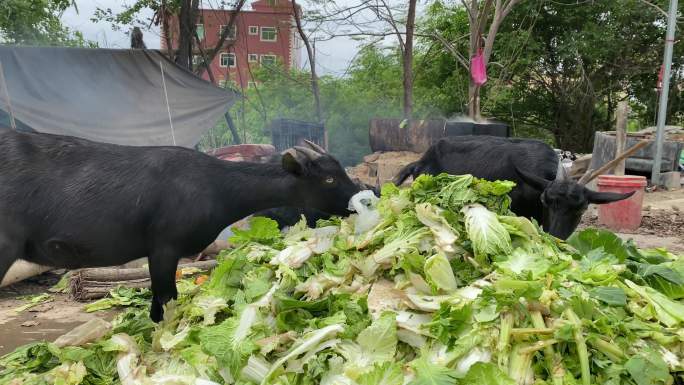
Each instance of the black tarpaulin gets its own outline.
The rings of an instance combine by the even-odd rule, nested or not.
[[[174,135],[176,146],[194,147],[201,135],[215,125],[233,103],[237,95],[233,92],[218,87],[177,66],[158,51],[150,50],[125,50],[48,47],[14,47],[0,46],[0,62],[3,68],[11,104],[15,117],[27,126],[39,132],[75,136],[96,141],[129,145],[172,145]],[[173,127],[172,133],[162,81],[160,62],[162,63]],[[7,111],[7,99],[0,86],[0,109]]]

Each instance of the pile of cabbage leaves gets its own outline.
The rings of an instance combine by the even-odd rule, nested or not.
[[[181,296],[167,306],[164,321],[157,325],[149,321],[147,305],[126,307],[104,337],[78,346],[61,346],[43,341],[27,345],[0,359],[0,384],[111,384],[134,385],[163,384],[395,385],[630,384],[684,384],[684,259],[663,250],[642,250],[604,230],[588,229],[577,232],[565,243],[543,232],[535,222],[510,213],[508,192],[515,184],[505,181],[488,182],[471,176],[420,176],[408,189],[385,185],[380,199],[364,191],[349,202],[356,215],[319,222],[313,230],[303,221],[281,233],[269,218],[252,218],[249,230],[237,230],[231,240],[235,248],[223,251],[207,282],[179,281]]]

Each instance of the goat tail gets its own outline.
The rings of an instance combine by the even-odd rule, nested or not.
[[[419,166],[419,161],[408,164],[402,168],[398,173],[393,180],[393,183],[398,186],[402,185],[409,176],[414,177],[415,179]]]

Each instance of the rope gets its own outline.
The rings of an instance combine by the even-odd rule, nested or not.
[[[174,146],[176,145],[175,132],[173,126],[172,119],[169,102],[168,96],[163,67],[163,64],[161,60],[160,62],[160,68],[161,72],[162,82],[165,98],[167,109],[170,126],[173,144]]]

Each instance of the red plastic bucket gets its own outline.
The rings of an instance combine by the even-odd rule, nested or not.
[[[630,198],[623,200],[606,204],[599,205],[598,214],[599,222],[614,231],[621,231],[625,230],[632,231],[638,229],[641,223],[642,217],[642,206],[645,187],[647,184],[646,178],[642,176],[628,176],[600,175],[597,183],[599,192],[606,192],[627,193],[637,191]]]

